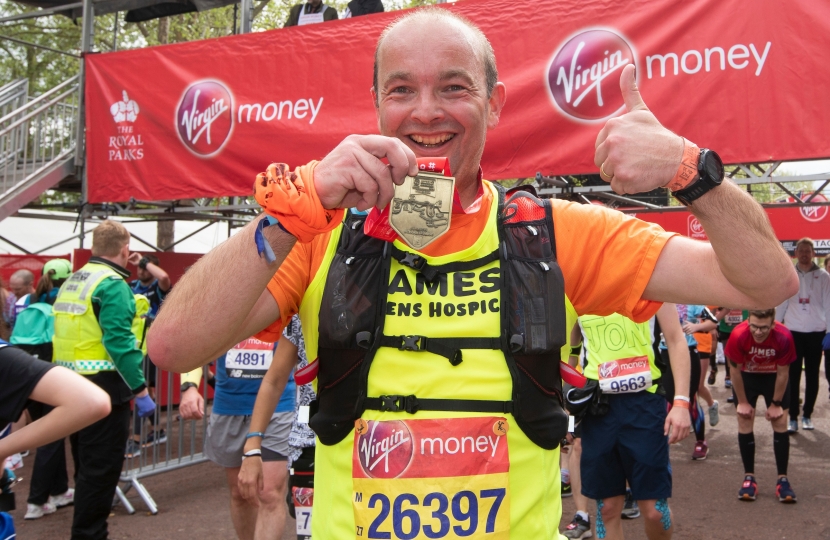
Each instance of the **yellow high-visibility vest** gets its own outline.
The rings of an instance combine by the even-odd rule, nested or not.
[[[69,278],[61,287],[53,307],[55,315],[55,326],[53,362],[83,375],[93,375],[99,372],[116,370],[115,365],[103,344],[103,333],[94,312],[92,301],[93,292],[101,282],[114,277],[121,280],[121,276],[108,266],[100,263],[88,263]],[[136,295],[136,314],[133,320],[132,329],[139,345],[144,334],[144,320],[142,315],[149,310],[149,301],[141,295]]]

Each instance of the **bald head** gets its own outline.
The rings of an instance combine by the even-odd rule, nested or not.
[[[34,292],[34,275],[30,270],[21,269],[12,274],[9,282],[9,286],[12,291],[18,298]]]
[[[466,38],[477,55],[483,67],[487,96],[490,96],[498,80],[498,74],[494,51],[489,41],[480,29],[473,23],[467,19],[448,10],[440,8],[421,8],[413,11],[395,20],[386,27],[379,37],[374,56],[373,87],[376,97],[379,93],[378,80],[380,51],[389,36],[400,32],[415,31],[429,31],[424,29],[433,28],[440,23],[456,28],[460,38]]]

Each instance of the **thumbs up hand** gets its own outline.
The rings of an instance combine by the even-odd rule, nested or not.
[[[595,164],[599,167],[602,179],[610,183],[613,190],[619,194],[631,194],[647,192],[667,185],[674,176],[681,161],[684,145],[683,139],[661,125],[642,99],[636,83],[634,65],[627,65],[620,75],[620,85],[627,112],[620,116],[608,120],[598,135],[595,147]]]

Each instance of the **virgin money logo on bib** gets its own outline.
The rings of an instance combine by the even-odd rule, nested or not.
[[[604,29],[590,29],[578,33],[563,43],[553,57],[548,67],[546,76],[549,93],[556,107],[567,116],[580,121],[600,121],[615,115],[624,108],[624,102],[619,87],[619,75],[625,65],[635,62],[635,54],[631,45],[624,37],[612,31]]]
[[[357,446],[358,457],[362,469],[366,475],[372,478],[395,478],[401,475],[409,465],[413,457],[414,447],[412,434],[406,424],[401,421],[369,421],[367,430],[363,434],[358,435]]]
[[[182,143],[192,152],[201,157],[209,157],[218,153],[229,139],[233,125],[233,104],[231,92],[220,82],[213,80],[202,80],[190,85],[184,93],[177,109],[176,118],[176,129]]]
[[[619,364],[615,362],[609,362],[600,365],[599,372],[601,378],[611,378],[615,377],[619,375],[620,369]]]

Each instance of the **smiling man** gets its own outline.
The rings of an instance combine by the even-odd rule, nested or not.
[[[372,97],[376,105],[380,135],[350,135],[321,161],[291,169],[274,164],[256,178],[256,195],[268,212],[200,260],[176,286],[149,334],[149,353],[163,369],[188,372],[252,334],[275,341],[283,324],[299,312],[310,365],[295,377],[315,379],[319,406],[308,422],[318,436],[314,503],[326,509],[326,519],[313,521],[314,538],[441,538],[450,534],[480,538],[556,538],[561,511],[558,445],[567,430],[567,416],[561,406],[560,357],[577,315],[618,313],[639,322],[650,319],[664,301],[744,306],[774,305],[795,292],[796,277],[761,208],[744,192],[724,179],[717,157],[663,128],[641,100],[631,66],[621,73],[621,87],[629,113],[609,121],[598,135],[594,158],[605,179],[620,193],[640,192],[671,184],[703,224],[712,244],[691,241],[608,209],[508,192],[482,178],[480,163],[488,131],[497,128],[508,93],[498,77],[493,49],[478,27],[444,9],[425,9],[409,13],[389,26],[378,40]],[[408,218],[421,249],[397,236],[402,216]],[[204,282],[235,282],[233,290],[204,293]],[[451,170],[456,192],[439,193]],[[279,367],[287,380],[292,362]]]

